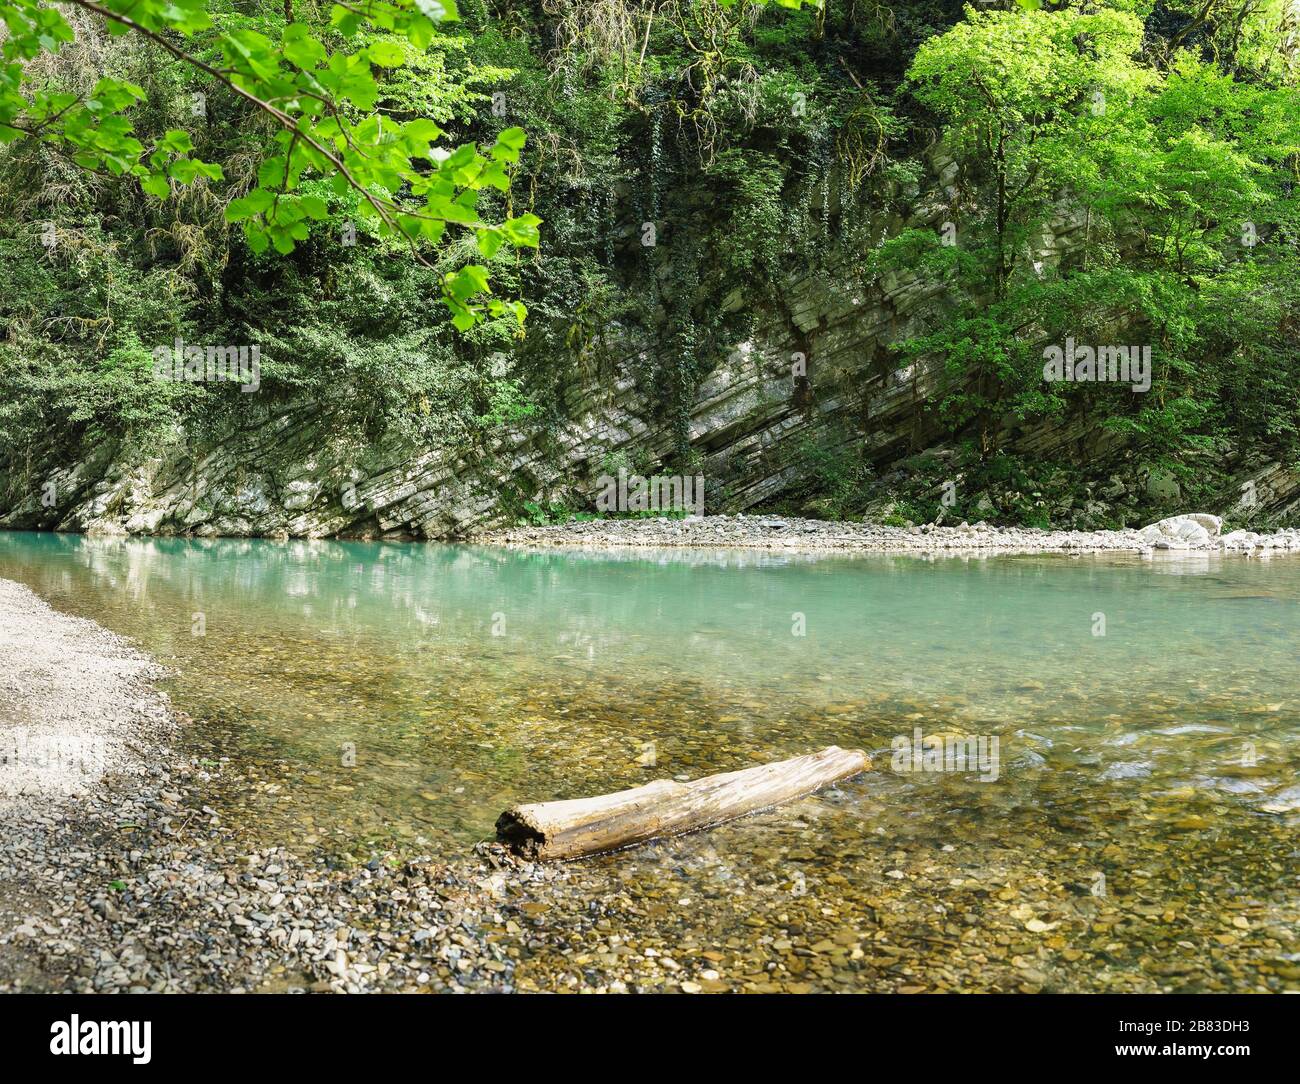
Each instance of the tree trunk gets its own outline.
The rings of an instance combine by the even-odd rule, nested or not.
[[[516,806],[502,813],[496,824],[498,838],[523,856],[539,860],[570,859],[631,846],[654,838],[681,834],[705,828],[803,796],[832,783],[870,769],[872,763],[863,751],[830,746],[816,753],[748,769],[714,775],[686,783],[663,779],[632,789],[596,797]]]

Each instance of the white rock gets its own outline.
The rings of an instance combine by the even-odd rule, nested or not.
[[[1184,541],[1190,545],[1203,545],[1219,535],[1223,523],[1220,517],[1202,513],[1191,513],[1167,518],[1144,527],[1140,532],[1147,541],[1155,542],[1161,539]]]
[[[1221,542],[1224,548],[1243,549],[1253,549],[1259,545],[1260,537],[1256,532],[1244,530],[1238,530],[1221,537]]]

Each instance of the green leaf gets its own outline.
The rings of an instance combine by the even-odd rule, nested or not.
[[[285,28],[282,43],[282,48],[285,58],[291,63],[303,70],[312,70],[326,58],[326,50],[310,33],[305,24],[294,23]]]
[[[439,126],[432,121],[424,118],[418,118],[402,125],[399,137],[411,156],[426,157],[429,152],[429,145],[441,137],[443,133]]]
[[[518,127],[514,127],[503,130],[498,136],[497,140],[491,152],[491,156],[498,161],[513,163],[517,162],[526,141],[526,135],[523,129]]]
[[[227,206],[225,213],[225,220],[232,223],[251,218],[266,211],[274,202],[274,193],[263,189],[254,189],[247,196],[233,200]]]
[[[488,164],[479,176],[477,183],[484,187],[493,187],[505,192],[509,192],[510,180],[502,163],[497,160]]]
[[[487,269],[479,265],[467,265],[456,272],[447,276],[445,283],[447,290],[455,300],[463,302],[476,294],[487,290],[489,278]]]
[[[258,172],[258,185],[265,187],[279,188],[285,185],[286,173],[286,159],[280,156],[275,156],[266,159],[262,162]]]
[[[538,228],[542,220],[533,214],[529,213],[503,222],[501,229],[507,239],[516,247],[538,247],[539,241],[539,232]]]
[[[163,173],[152,173],[141,182],[142,189],[149,194],[161,199],[170,197],[171,191],[167,176]]]
[[[191,183],[198,173],[200,163],[187,159],[178,159],[170,164],[167,168],[167,174],[178,183],[183,185]]]
[[[192,139],[189,133],[183,130],[167,130],[157,144],[157,150],[178,154],[189,153],[192,149]]]
[[[316,196],[306,195],[301,198],[301,206],[308,216],[315,220],[322,220],[327,217],[328,209],[325,200]]]
[[[368,45],[367,52],[371,61],[379,66],[389,68],[402,66],[406,61],[406,50],[400,43],[391,39],[380,39]]]
[[[361,16],[355,12],[349,10],[335,3],[330,12],[330,19],[331,25],[338,29],[342,35],[349,38],[355,35],[361,23]]]

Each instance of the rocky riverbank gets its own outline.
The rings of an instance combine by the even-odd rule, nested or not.
[[[468,856],[455,867],[425,858],[378,856],[366,866],[340,869],[324,856],[309,860],[249,840],[208,803],[242,786],[239,769],[214,750],[197,751],[185,723],[151,682],[163,672],[129,642],[89,621],[55,612],[24,586],[0,580],[0,821],[0,991],[26,991],[454,990],[510,988],[510,957],[482,929],[507,923],[498,913],[504,855]],[[541,868],[516,873],[516,885],[547,875]]]
[[[510,988],[510,959],[503,947],[491,945],[482,929],[494,922],[493,866],[469,857],[455,867],[429,859],[378,858],[363,867],[344,869],[274,848],[258,847],[224,824],[204,798],[219,781],[216,773],[198,762],[152,771],[144,786],[124,787],[112,782],[77,803],[28,804],[9,822],[0,849],[0,894],[5,900],[0,931],[0,991],[155,992],[336,991],[453,991]]]
[[[1195,514],[1173,517],[1142,529],[1088,531],[1001,527],[980,523],[949,526],[930,524],[904,527],[771,516],[734,515],[589,520],[542,526],[525,526],[482,532],[474,537],[477,542],[514,546],[644,547],[707,547],[807,551],[896,552],[1074,553],[1112,551],[1146,554],[1159,550],[1218,551],[1260,555],[1300,549],[1300,529],[1293,528],[1264,533],[1237,531],[1222,535],[1219,517]]]
[[[29,798],[82,794],[107,772],[137,774],[144,766],[146,749],[162,751],[174,728],[166,701],[151,684],[163,671],[128,642],[93,622],[54,611],[26,586],[0,579],[0,807]]]

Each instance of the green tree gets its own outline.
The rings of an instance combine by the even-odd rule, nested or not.
[[[1134,14],[1118,10],[978,12],[968,9],[963,23],[921,45],[907,76],[913,94],[941,119],[943,144],[957,157],[958,245],[945,250],[929,235],[908,234],[884,247],[884,260],[947,276],[956,314],[902,346],[904,360],[941,355],[948,375],[937,401],[952,426],[977,422],[981,456],[993,454],[1004,416],[1029,419],[1078,407],[1163,455],[1200,442],[1219,418],[1223,374],[1240,368],[1230,357],[1257,356],[1263,347],[1223,335],[1222,304],[1260,276],[1228,271],[1239,261],[1265,255],[1254,246],[1269,236],[1269,266],[1293,261],[1287,197],[1300,144],[1295,87],[1249,84],[1185,51],[1170,57],[1162,72],[1142,62],[1143,25]],[[1081,341],[1153,343],[1156,375],[1149,398],[1119,390],[1043,383],[1040,345],[1069,336]],[[1036,259],[1036,242],[1052,222],[1082,215],[1083,233],[1059,262]],[[1258,413],[1241,401],[1244,385],[1233,380],[1234,414],[1259,429]],[[1271,293],[1269,311],[1284,321],[1285,299]],[[1266,350],[1273,386],[1283,379],[1273,354]]]
[[[483,152],[471,142],[452,149],[435,146],[443,131],[428,117],[389,122],[375,107],[381,88],[375,72],[398,68],[431,44],[438,24],[458,17],[453,0],[372,0],[334,4],[328,13],[331,32],[294,19],[291,4],[277,38],[210,9],[205,0],[60,0],[60,4],[102,19],[111,35],[135,34],[199,72],[273,122],[275,133],[251,189],[226,205],[226,220],[241,223],[251,250],[288,253],[309,236],[309,223],[327,217],[327,200],[304,187],[311,178],[325,178],[336,194],[357,193],[359,211],[377,221],[380,232],[405,238],[417,260],[451,228],[471,233],[483,258],[490,260],[502,246],[537,246],[539,219],[531,213],[493,223],[480,216],[479,197],[486,188],[506,192],[526,138],[521,128],[508,128]],[[129,111],[146,96],[140,85],[105,76],[86,95],[32,84],[29,62],[74,40],[74,31],[61,11],[38,0],[4,0],[0,12],[7,29],[0,66],[0,141],[33,138],[54,146],[84,169],[137,178],[144,192],[160,200],[199,180],[221,181],[222,167],[194,156],[192,136],[183,129],[167,129],[148,145],[136,136]],[[443,275],[441,292],[457,326],[466,330],[487,315],[502,316],[508,303],[487,296],[490,276],[484,264],[471,263]],[[509,306],[521,323],[526,311],[517,301]],[[383,32],[355,45],[366,28]]]
[[[966,21],[921,46],[907,76],[915,97],[941,117],[946,142],[967,168],[967,176],[977,180],[977,222],[991,231],[990,276],[995,301],[1004,300],[1024,239],[1041,224],[1054,193],[1083,174],[1095,173],[1112,152],[1112,142],[1128,138],[1136,98],[1153,79],[1134,59],[1141,43],[1142,23],[1130,13],[1107,10],[1088,15],[1074,12],[978,12],[968,8]]]

